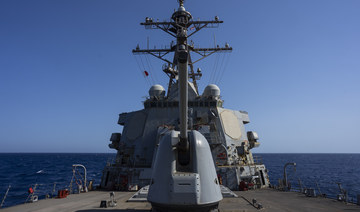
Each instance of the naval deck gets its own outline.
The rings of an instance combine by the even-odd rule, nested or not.
[[[307,197],[303,194],[294,192],[283,192],[272,189],[259,189],[261,190],[235,191],[238,196],[237,198],[225,198],[220,202],[219,207],[220,212],[253,212],[257,211],[268,212],[290,211],[299,212],[307,211],[326,212],[355,211],[360,211],[360,206],[350,203],[345,203],[332,199],[320,197]],[[1,212],[13,212],[17,211],[28,212],[32,211],[43,212],[59,212],[63,211],[90,212],[106,211],[131,212],[144,212],[151,211],[151,204],[148,202],[126,202],[136,192],[115,192],[115,199],[118,205],[114,207],[100,208],[100,202],[103,200],[109,201],[110,197],[109,192],[101,191],[92,191],[87,193],[75,194],[70,195],[66,198],[58,199],[56,198],[52,199],[40,200],[37,202],[24,204],[2,209]],[[259,203],[263,207],[260,209],[256,208]],[[257,199],[255,205],[253,205],[253,199]]]

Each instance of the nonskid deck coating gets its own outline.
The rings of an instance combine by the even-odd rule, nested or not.
[[[260,190],[254,190],[243,192],[238,191],[234,192],[240,197],[236,198],[224,198],[219,205],[220,212],[251,212],[260,211],[265,212],[296,211],[307,211],[312,212],[317,211],[321,212],[344,211],[360,211],[360,206],[352,204],[346,204],[332,199],[322,198],[311,198],[299,193],[291,192],[282,192],[271,189],[264,189]],[[81,212],[95,212],[108,210],[122,212],[144,212],[151,211],[151,205],[147,202],[126,202],[135,192],[115,192],[115,198],[117,202],[117,207],[100,208],[100,204],[101,200],[110,200],[110,192],[100,191],[93,191],[88,193],[76,194],[71,195],[63,199],[51,199],[43,200],[33,203],[24,204],[2,209],[1,212],[11,212],[18,211],[25,212],[29,211],[50,212],[72,211]],[[252,202],[253,198],[264,207],[259,210],[252,206],[249,202]]]

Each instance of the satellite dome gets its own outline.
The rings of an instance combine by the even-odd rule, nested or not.
[[[149,94],[151,98],[156,97],[164,97],[165,95],[165,89],[163,88],[164,87],[158,84],[151,86],[151,88],[149,90]]]
[[[214,84],[210,84],[204,89],[203,96],[206,97],[219,97],[220,95],[220,90],[218,86]]]
[[[186,11],[184,7],[182,6],[181,5],[178,9],[178,11],[185,12]]]

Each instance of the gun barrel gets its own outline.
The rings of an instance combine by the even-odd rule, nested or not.
[[[183,150],[187,151],[188,149],[187,133],[188,123],[188,69],[188,53],[185,49],[179,52],[178,68],[179,70],[179,102],[180,134],[180,147],[184,149]]]

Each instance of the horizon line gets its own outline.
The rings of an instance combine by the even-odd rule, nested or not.
[[[0,152],[0,154],[117,154],[117,152],[112,152],[114,153],[108,152]],[[251,154],[360,154],[360,152],[258,152],[254,153],[254,152]]]

